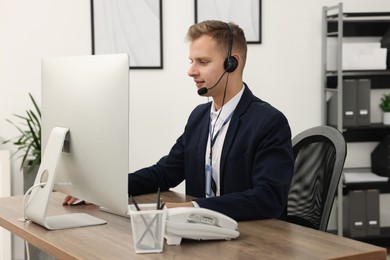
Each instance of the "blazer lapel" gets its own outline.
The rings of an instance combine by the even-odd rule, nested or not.
[[[239,128],[240,124],[240,116],[245,112],[247,108],[250,104],[253,95],[246,84],[244,82],[245,89],[243,94],[235,110],[229,125],[224,142],[222,151],[221,155],[220,170],[220,194],[223,195],[223,183],[226,163],[227,157],[229,153],[237,132]]]
[[[201,173],[200,175],[200,179],[201,183],[205,183],[205,167],[206,163],[205,159],[206,153],[206,149],[208,138],[209,129],[210,117],[210,109],[206,110],[208,111],[203,118],[201,122],[202,127],[200,132],[199,135],[199,145],[197,157],[198,159],[198,170],[197,172]],[[202,190],[203,190],[202,194],[205,194],[205,185],[203,185]],[[211,102],[210,101],[210,105],[209,108],[211,106]]]

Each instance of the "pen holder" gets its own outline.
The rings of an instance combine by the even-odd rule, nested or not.
[[[156,204],[139,204],[139,211],[132,205],[130,208],[130,215],[132,230],[134,245],[136,253],[158,253],[163,251],[163,246],[165,230],[166,222],[166,209],[156,210]]]

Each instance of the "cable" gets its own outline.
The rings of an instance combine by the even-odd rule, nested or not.
[[[23,197],[22,210],[22,218],[19,218],[18,221],[22,221],[23,222],[28,221],[28,220],[25,215],[25,209],[27,208],[27,204],[26,200],[29,194],[31,194],[33,190],[39,187],[43,188],[47,183],[45,182],[41,183],[39,183],[34,185],[27,190]],[[25,244],[27,260],[30,260],[29,244],[25,239]],[[65,185],[63,186],[70,185],[74,185],[70,182],[57,182],[54,184],[59,185]]]
[[[211,138],[213,137],[216,124],[219,118],[223,108],[226,95],[227,86],[228,82],[228,79],[230,74],[227,74],[227,78],[226,79],[224,93],[222,102],[220,110],[218,114],[215,122],[213,126],[211,134]]]
[[[29,243],[25,240],[25,244],[26,252],[27,260],[30,260]]]
[[[28,195],[32,192],[32,190],[38,187],[43,186],[43,188],[46,184],[46,182],[42,183],[39,183],[34,185],[28,189],[24,195],[23,200],[23,202],[22,207],[23,205],[22,212],[22,218],[17,219],[20,221],[24,221],[28,220],[25,216],[25,210],[27,206],[26,203],[26,199]]]
[[[24,195],[23,200],[23,202],[22,207],[23,205],[22,212],[22,218],[19,218],[18,220],[23,222],[28,220],[25,215],[25,210],[27,206],[26,199],[27,197],[32,191],[33,190],[38,187],[42,187],[43,188],[46,184],[46,182],[42,182],[44,183],[39,183],[34,185],[28,189]],[[70,186],[74,184],[70,182],[57,182],[54,184],[59,185],[65,186],[69,185]]]
[[[44,183],[39,183],[34,185],[28,189],[24,195],[23,199],[22,210],[22,218],[19,218],[18,220],[23,222],[28,220],[25,215],[25,210],[27,206],[26,203],[26,199],[27,197],[35,188],[43,186],[43,188],[46,184],[46,182]],[[29,244],[25,239],[25,244],[27,260],[30,260],[30,253],[29,248]]]
[[[220,110],[215,121],[210,134],[210,151],[209,156],[210,166],[212,169],[212,164],[213,148],[212,139],[213,141],[214,132],[216,124],[217,123],[223,108],[225,100],[227,88],[229,76],[231,74],[229,73],[228,72],[225,84],[224,92],[221,106]],[[213,195],[216,196],[216,194]],[[212,180],[212,175],[211,178]]]

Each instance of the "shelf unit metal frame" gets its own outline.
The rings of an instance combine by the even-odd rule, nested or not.
[[[344,134],[346,129],[343,128],[343,110],[342,112],[343,102],[342,94],[343,88],[343,78],[350,76],[356,76],[383,75],[387,76],[390,75],[390,70],[373,72],[371,71],[346,71],[348,72],[343,71],[342,57],[343,49],[343,39],[346,35],[345,34],[344,22],[358,20],[381,18],[383,20],[390,21],[390,12],[384,12],[380,13],[376,12],[372,13],[347,13],[343,12],[343,4],[341,3],[334,6],[323,7],[322,20],[322,62],[321,66],[322,72],[322,96],[321,100],[322,116],[322,121],[325,126],[327,123],[327,99],[328,95],[338,93],[337,98],[337,124],[336,128]],[[327,41],[329,37],[337,37],[336,48],[336,71],[327,71]],[[343,183],[341,180],[338,187],[337,206],[337,235],[343,236]],[[328,76],[336,76],[337,87],[333,88],[328,86]],[[337,22],[337,30],[329,32],[328,26],[330,22]]]
[[[323,88],[322,97],[322,121],[324,125],[326,125],[327,119],[327,97],[329,93],[342,93],[343,85],[342,47],[343,39],[343,4],[339,3],[337,6],[323,7],[322,22],[322,90]],[[332,35],[337,37],[336,50],[336,64],[337,82],[337,86],[335,89],[327,87],[327,38]],[[343,201],[342,190],[342,182],[341,180],[338,185],[337,200],[337,234],[341,236],[343,235]],[[337,129],[341,132],[343,131],[342,110],[342,94],[337,94]],[[328,21],[337,19],[337,31],[332,32],[328,32]]]

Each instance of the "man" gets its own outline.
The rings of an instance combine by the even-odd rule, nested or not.
[[[283,114],[269,104],[254,96],[242,79],[246,60],[247,46],[243,30],[233,23],[228,24],[220,21],[209,20],[194,25],[189,28],[187,35],[189,43],[189,58],[191,62],[188,75],[193,78],[199,95],[212,98],[212,102],[197,106],[190,115],[183,134],[179,137],[169,153],[152,166],[129,174],[128,179],[128,194],[133,195],[155,192],[160,188],[163,192],[186,180],[186,194],[197,198],[191,203],[166,203],[166,207],[191,206],[207,208],[227,215],[238,221],[267,218],[281,218],[285,207],[293,173],[293,159],[290,128],[287,120]]]

